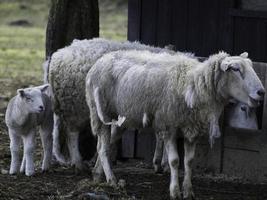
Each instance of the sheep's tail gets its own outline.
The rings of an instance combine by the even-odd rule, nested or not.
[[[100,94],[99,88],[97,87],[94,91],[94,98],[96,106],[97,114],[99,118],[102,122],[102,123],[106,125],[110,125],[121,126],[125,120],[126,118],[124,116],[120,116],[119,114],[118,119],[117,121],[112,119],[112,121],[111,122],[107,122],[104,118],[104,114],[102,108],[102,104]]]
[[[68,160],[65,158],[68,156],[64,155],[64,149],[66,153],[66,151],[63,147],[67,145],[62,144],[62,139],[61,135],[62,131],[62,125],[64,125],[60,123],[60,119],[55,113],[54,115],[54,120],[53,137],[53,155],[54,155],[56,159],[60,164],[67,165],[69,164],[69,160]],[[65,137],[64,138],[65,140]],[[66,141],[65,142],[66,144]]]

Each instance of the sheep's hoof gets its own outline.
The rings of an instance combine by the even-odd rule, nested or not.
[[[163,169],[163,173],[170,173],[170,169],[168,163],[167,165],[163,165],[162,167]]]
[[[93,171],[93,181],[97,183],[104,182],[104,178],[103,174],[95,173]]]
[[[154,170],[156,174],[162,174],[163,172],[163,170],[161,166],[159,165],[154,165]]]
[[[117,183],[116,179],[111,179],[107,181],[109,185],[113,187],[117,187]]]
[[[42,169],[41,172],[43,174],[45,174],[49,172],[49,169]]]
[[[173,200],[182,200],[182,197],[180,195],[173,197],[171,195],[170,199]]]
[[[25,174],[26,176],[30,176],[29,177],[34,175],[34,171],[26,171]]]
[[[9,171],[9,174],[12,175],[16,175],[18,173],[15,171]]]
[[[193,191],[187,192],[184,191],[183,194],[183,199],[186,200],[195,200],[195,196]]]

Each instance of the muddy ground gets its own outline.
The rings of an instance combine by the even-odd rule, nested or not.
[[[159,200],[168,199],[169,193],[168,194],[169,174],[155,174],[151,167],[139,160],[119,161],[115,169],[115,173],[118,179],[122,179],[126,181],[126,186],[119,188],[113,188],[105,184],[97,184],[93,182],[89,172],[77,175],[71,167],[66,167],[54,165],[48,173],[42,174],[40,170],[41,150],[39,138],[37,140],[36,164],[37,172],[33,177],[27,177],[24,175],[11,176],[7,174],[10,162],[9,141],[6,127],[4,123],[4,113],[7,102],[15,92],[17,88],[27,86],[22,84],[19,80],[5,80],[1,79],[0,83],[2,87],[0,87],[0,179],[0,200],[23,199],[27,199],[32,200],[36,199],[41,200],[45,199],[52,200],[89,199],[130,199]],[[197,200],[267,200],[267,183],[255,184],[242,180],[231,177],[227,177],[220,174],[215,175],[203,174],[194,174],[193,181],[193,185]],[[27,83],[38,84],[37,80],[29,80]],[[181,171],[180,176],[181,182],[183,173]]]

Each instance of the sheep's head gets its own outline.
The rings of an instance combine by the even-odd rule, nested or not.
[[[246,52],[238,56],[230,56],[223,59],[220,64],[220,70],[223,71],[220,81],[221,95],[228,98],[232,98],[243,103],[248,105],[250,107],[255,107],[259,105],[259,101],[263,99],[265,92],[264,88],[260,80],[252,67],[252,61],[248,58],[248,54]]]
[[[40,86],[27,88],[19,89],[17,91],[18,95],[24,103],[25,109],[26,109],[30,112],[28,113],[40,113],[44,111],[45,110],[44,101],[43,103],[42,93],[44,93],[47,89],[49,86],[49,84],[45,84]]]

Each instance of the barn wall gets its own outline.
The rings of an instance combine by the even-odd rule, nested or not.
[[[261,11],[255,10],[253,6],[248,10],[248,4],[238,4],[239,1],[229,0],[164,0],[129,0],[129,4],[128,39],[131,41],[138,40],[144,43],[162,47],[169,44],[174,44],[177,50],[193,52],[198,56],[208,56],[221,50],[227,51],[231,54],[239,54],[244,51],[249,52],[250,56],[254,61],[267,62],[267,11]]]
[[[224,50],[232,55],[247,51],[250,57],[254,61],[267,62],[267,11],[258,11],[258,9],[250,9],[246,4],[238,4],[239,0],[164,0],[129,0],[128,18],[128,39],[131,41],[139,40],[143,43],[163,47],[168,44],[172,44],[180,51],[194,52],[197,56],[206,57],[221,50]],[[198,142],[195,163],[195,170],[210,172],[222,172],[229,175],[240,176],[255,181],[267,180],[266,167],[267,169],[267,98],[266,96],[258,116],[261,121],[261,130],[242,130],[223,126],[223,135],[221,139],[217,140],[214,148],[210,149],[207,138],[203,138]],[[135,133],[134,140],[123,140],[124,145],[134,145],[131,156],[144,159],[151,162],[154,151],[155,141],[153,131],[149,130],[142,135]],[[254,67],[261,80],[267,89],[266,76],[267,63],[254,63]],[[183,146],[178,144],[180,153],[183,151]]]

